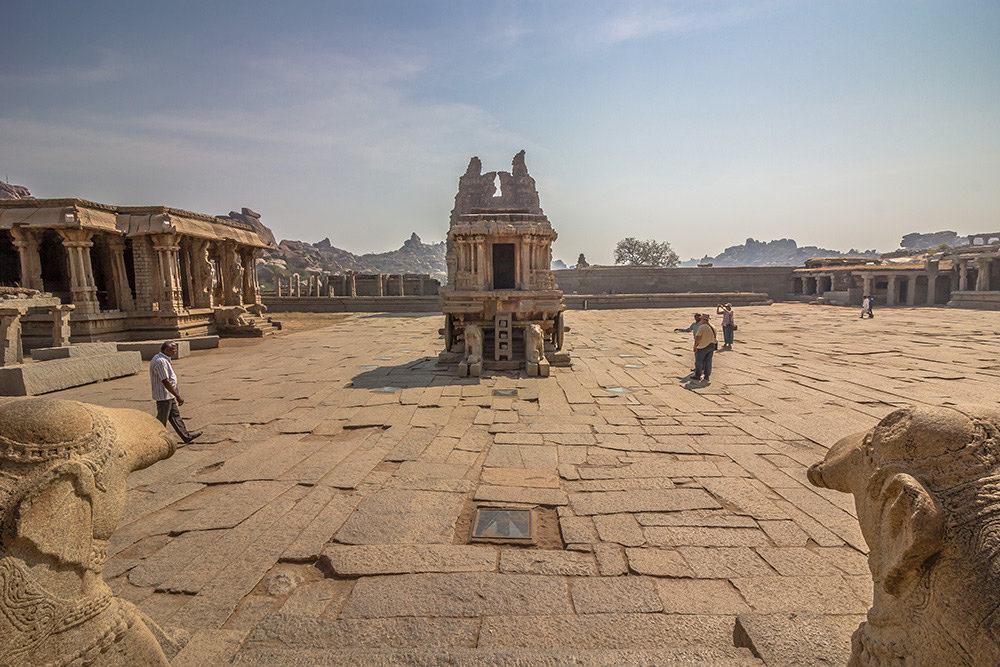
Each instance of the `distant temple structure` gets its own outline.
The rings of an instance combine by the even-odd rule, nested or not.
[[[251,224],[235,219],[210,216],[161,206],[138,207],[106,205],[78,199],[0,199],[0,285],[15,285],[55,296],[63,303],[75,305],[70,320],[73,342],[112,341],[199,336],[218,332],[217,321],[236,322],[236,313],[220,319],[217,311],[248,308],[252,312],[261,302],[255,262],[258,252],[271,246]],[[26,348],[51,340],[51,317],[27,315],[22,326]],[[254,322],[239,319],[237,327],[245,335],[254,335]]]
[[[562,348],[565,327],[563,322],[564,300],[551,271],[552,243],[558,237],[541,209],[534,179],[528,174],[522,150],[513,159],[511,172],[483,172],[480,159],[474,156],[460,180],[447,238],[447,285],[441,289],[442,309],[446,317],[445,328],[446,349],[442,360],[459,360],[459,374],[480,375],[482,368],[507,369],[525,367],[529,375],[547,375],[549,363],[568,363],[568,355],[556,353]]]

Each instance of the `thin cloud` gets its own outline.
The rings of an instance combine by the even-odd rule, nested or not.
[[[91,85],[113,82],[122,79],[128,71],[127,60],[116,52],[106,49],[98,49],[96,53],[96,63],[81,66],[77,64],[69,67],[42,70],[0,73],[0,84],[14,86]]]

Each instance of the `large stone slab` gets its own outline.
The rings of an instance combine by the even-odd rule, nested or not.
[[[108,343],[99,342],[95,343],[83,343],[58,347],[32,348],[30,355],[35,361],[45,361],[75,357],[95,356],[114,353],[119,351],[116,343]]]
[[[515,614],[572,614],[567,581],[563,577],[511,574],[479,573],[458,573],[454,574],[424,574],[372,577],[359,580],[341,614],[341,618],[382,618],[428,616],[437,617],[467,617]]]
[[[798,612],[772,614],[750,613],[741,614],[737,619],[734,636],[735,644],[748,648],[769,665],[845,665],[851,656],[851,635],[866,618],[864,614],[839,615],[823,614],[812,614]]]
[[[316,619],[281,613],[267,614],[249,635],[243,649],[258,649],[270,646],[299,649],[337,648],[446,647],[473,647],[476,643],[478,621],[471,619],[447,618],[398,618],[371,620],[365,619],[346,619],[334,621],[327,619]]]
[[[398,489],[384,489],[364,499],[336,534],[336,541],[347,544],[451,544],[455,528],[464,500],[463,495],[455,493]]]
[[[569,493],[569,502],[576,514],[581,515],[610,514],[629,512],[655,512],[721,508],[720,504],[704,490],[692,488],[665,489],[594,493]]]
[[[497,569],[498,550],[491,546],[463,545],[423,545],[415,546],[393,545],[347,545],[331,544],[324,550],[320,560],[321,564],[338,576],[350,577],[392,574],[461,572],[491,572]]]
[[[74,357],[4,367],[0,368],[0,395],[11,396],[27,396],[38,395],[100,381],[138,374],[143,366],[139,352],[116,352],[94,356]]]
[[[148,361],[161,351],[162,340],[149,340],[147,341],[140,341],[120,342],[116,343],[118,351],[138,351],[142,355],[142,359]],[[191,344],[189,340],[185,339],[177,339],[173,340],[177,347],[177,351],[173,358],[177,359],[189,357],[191,353]]]

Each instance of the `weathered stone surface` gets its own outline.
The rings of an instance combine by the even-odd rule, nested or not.
[[[672,615],[649,613],[632,613],[628,614],[526,615],[489,616],[483,619],[478,646],[485,648],[511,646],[531,648],[546,648],[554,646],[572,646],[585,649],[654,648],[699,642],[712,647],[732,646],[732,619],[720,616]]]
[[[45,361],[73,357],[94,356],[110,354],[120,351],[116,343],[99,343],[85,343],[69,345],[59,347],[35,348],[31,349],[31,358],[37,361]]]
[[[556,489],[560,488],[558,475],[551,469],[500,468],[484,468],[481,477],[483,484],[499,486],[539,488],[551,488]]]
[[[650,544],[658,546],[712,546],[729,547],[740,546],[755,547],[768,546],[770,542],[765,534],[760,530],[756,528],[706,527],[675,526],[649,526],[642,529]]]
[[[580,517],[566,516],[560,517],[559,522],[563,542],[567,544],[593,543],[599,541],[592,517]]]
[[[138,352],[116,352],[112,354],[68,358],[10,366],[0,367],[0,395],[13,396],[29,396],[43,394],[100,381],[137,374],[141,369],[141,358]]]
[[[672,579],[657,579],[655,585],[662,601],[665,613],[724,615],[738,614],[748,612],[749,608],[736,589],[731,583],[725,580],[676,578]]]
[[[106,559],[109,540],[124,510],[127,475],[172,455],[175,447],[160,424],[150,415],[132,410],[115,410],[58,399],[27,399],[0,403],[0,516],[5,517],[0,540],[0,662],[7,664],[70,664],[91,659],[95,641],[108,637],[102,648],[102,665],[166,664],[179,648],[152,621],[124,599],[115,597],[100,575]]]
[[[625,492],[587,493],[569,493],[569,501],[575,512],[579,515],[610,514],[630,512],[653,512],[722,507],[707,493],[701,489],[678,488],[659,490],[644,490]]]
[[[497,569],[498,551],[494,546],[429,544],[417,546],[401,545],[369,545],[353,546],[333,544],[324,549],[320,563],[338,576],[352,577],[391,574],[458,572],[493,572]]]
[[[269,645],[299,649],[373,647],[468,647],[475,646],[478,621],[458,618],[381,618],[376,620],[354,619],[344,619],[336,621],[306,618],[300,616],[280,613],[268,614],[253,631],[245,643],[245,648],[250,650],[262,648]]]
[[[677,551],[668,549],[636,548],[625,549],[629,569],[638,574],[662,577],[692,577],[692,571],[684,559]]]
[[[445,649],[340,649],[336,650],[259,648],[244,651],[236,656],[236,663],[282,667],[289,665],[361,665],[367,667],[398,665],[446,665],[456,667],[528,667],[536,665],[576,665],[582,667],[605,667],[661,665],[665,667],[687,667],[691,665],[723,664],[735,667],[757,667],[761,664],[748,649],[733,647],[711,647],[685,643],[665,648],[603,650],[498,648],[492,649],[449,648]]]
[[[346,544],[447,544],[451,543],[463,499],[460,494],[398,489],[386,489],[363,499],[354,512],[336,534],[336,541]]]
[[[662,602],[657,595],[651,579],[646,577],[628,577],[581,579],[572,581],[570,589],[575,610],[579,614],[658,612],[663,610]]]
[[[830,614],[856,614],[864,611],[864,603],[854,595],[841,576],[812,576],[794,577],[763,576],[759,577],[735,577],[730,579],[753,609],[762,613],[772,613],[792,611],[803,611]]]
[[[874,606],[853,637],[851,662],[918,661],[928,664],[994,664],[1000,661],[1000,639],[995,618],[1000,596],[995,566],[995,548],[987,545],[997,525],[996,509],[1000,504],[996,481],[1000,468],[1000,409],[970,406],[959,409],[916,407],[893,411],[868,432],[846,437],[833,445],[823,461],[809,468],[808,480],[818,487],[854,494],[863,534],[871,551],[868,558],[875,587]]]
[[[283,604],[280,608],[281,613],[318,618],[324,614],[328,607],[333,607],[335,613],[346,600],[353,585],[351,581],[327,579],[299,585]]]
[[[647,541],[641,528],[632,514],[612,514],[610,515],[598,515],[594,517],[594,525],[602,542],[612,542],[631,547],[640,546]]]
[[[567,496],[561,489],[480,485],[476,490],[474,498],[478,501],[485,501],[497,503],[524,503],[548,506],[558,506],[567,504]]]
[[[597,576],[597,567],[593,555],[586,553],[522,549],[502,549],[500,556],[500,572],[515,574],[557,575],[570,576]]]
[[[748,647],[767,664],[796,665],[846,665],[851,657],[851,635],[865,619],[864,614],[846,615],[812,614],[796,612],[776,614],[742,613],[737,619],[734,637],[737,645]]]
[[[594,545],[593,550],[598,563],[599,571],[602,576],[618,576],[627,574],[628,570],[628,565],[623,548],[619,545],[602,542]]]
[[[502,614],[555,614],[572,613],[566,581],[563,577],[485,573],[456,573],[452,574],[425,574],[369,577],[357,582],[350,598],[341,613],[341,618],[377,618],[423,616],[446,617],[467,617]]]

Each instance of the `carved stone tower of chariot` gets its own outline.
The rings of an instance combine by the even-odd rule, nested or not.
[[[557,289],[551,269],[551,246],[557,235],[541,209],[534,179],[527,173],[523,150],[513,158],[511,172],[483,172],[480,158],[472,157],[466,172],[460,179],[447,238],[448,283],[441,291],[445,325],[446,350],[441,355],[441,361],[459,361],[459,375],[479,375],[483,369],[508,370],[525,367],[529,375],[548,375],[549,364],[569,365],[569,354],[560,353],[566,328],[563,323],[564,301],[562,291]]]

